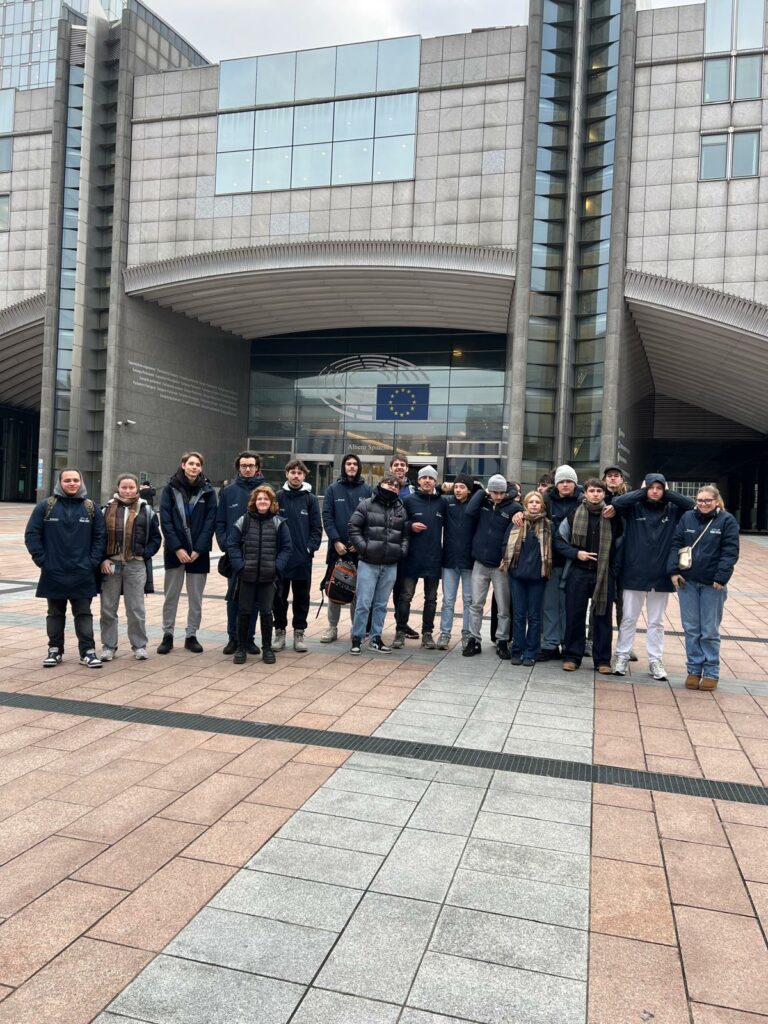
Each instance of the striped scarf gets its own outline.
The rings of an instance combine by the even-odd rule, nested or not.
[[[602,511],[605,507],[605,501],[593,504],[585,499],[575,510],[571,532],[571,544],[577,548],[585,549],[588,537],[588,526],[590,513],[599,514],[599,532],[598,557],[596,565],[596,583],[592,597],[595,613],[601,615],[605,614],[607,607],[609,572],[609,566],[613,535],[610,521],[602,516]]]
[[[519,528],[513,527],[509,538],[506,557],[511,567],[517,567],[521,550],[529,530],[533,530],[539,541],[541,560],[541,578],[549,578],[551,572],[552,554],[552,534],[550,521],[545,510],[535,515],[525,510],[523,525]]]

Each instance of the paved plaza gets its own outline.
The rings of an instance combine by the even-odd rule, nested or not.
[[[78,665],[73,634],[62,666],[45,670],[44,603],[33,596],[37,573],[22,546],[29,506],[0,504],[0,1024],[540,1024],[768,1024],[768,799],[762,801],[768,764],[768,544],[746,537],[725,609],[722,684],[713,694],[683,690],[684,658],[675,598],[670,599],[665,661],[672,683],[650,681],[640,633],[639,660],[626,680],[542,664],[531,670],[498,661],[489,643],[481,658],[420,649],[416,641],[387,657],[350,657],[345,642],[320,646],[325,613],[310,621],[308,654],[280,653],[273,667],[251,657],[243,667],[220,655],[225,639],[224,580],[213,572],[204,603],[203,655],[177,650],[158,658],[161,592],[147,599],[152,657],[135,662],[122,635],[117,659],[96,672]],[[644,788],[637,773],[614,771],[608,784],[578,780],[591,764],[732,784],[729,800]],[[314,729],[312,743],[247,736],[249,722],[284,727],[287,737]],[[514,771],[483,768],[483,755],[523,755]],[[50,699],[50,708],[8,706],[16,694]],[[568,763],[558,777],[536,772],[541,757]],[[352,749],[359,737],[380,737],[381,754]],[[405,741],[427,745],[440,759],[414,755]],[[458,748],[474,752],[458,765],[448,755]],[[196,715],[228,720],[223,731]]]

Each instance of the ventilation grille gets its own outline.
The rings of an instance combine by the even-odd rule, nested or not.
[[[69,60],[69,64],[84,66],[86,54],[86,49],[87,31],[85,27],[73,26],[71,30]]]

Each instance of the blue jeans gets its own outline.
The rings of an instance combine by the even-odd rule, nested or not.
[[[454,611],[460,581],[461,582],[463,615],[462,626],[462,633],[468,636],[470,627],[470,618],[472,569],[462,570],[444,567],[442,571],[442,604],[440,618],[440,632],[447,635],[451,634],[454,617]]]
[[[553,650],[563,644],[565,635],[565,590],[560,587],[564,567],[553,567],[545,587],[542,611],[543,627],[542,649]]]
[[[386,615],[388,601],[393,589],[397,573],[397,565],[373,565],[362,561],[358,562],[354,620],[352,628],[352,636],[360,639],[364,636],[370,610],[373,614],[370,632],[370,637],[381,637]]]
[[[528,580],[510,576],[510,586],[512,601],[513,623],[513,633],[512,654],[527,660],[535,660],[539,654],[541,637],[541,615],[546,579]]]
[[[719,661],[720,639],[719,630],[728,588],[716,589],[709,585],[688,581],[678,591],[682,624],[685,634],[685,638],[687,669],[690,674],[719,679]]]

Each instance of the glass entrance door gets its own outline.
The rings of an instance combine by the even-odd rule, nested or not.
[[[443,481],[443,458],[432,458],[421,456],[407,456],[409,465],[408,472],[408,476],[409,482],[416,486],[418,481],[418,472],[425,466],[430,465],[437,471],[438,477],[438,488]]]
[[[307,481],[312,487],[312,491],[318,498],[322,498],[328,488],[335,479],[333,457],[317,458],[317,456],[297,455],[305,463],[309,471]]]
[[[361,476],[373,489],[379,484],[384,475],[386,467],[385,457],[381,456],[361,455]]]

